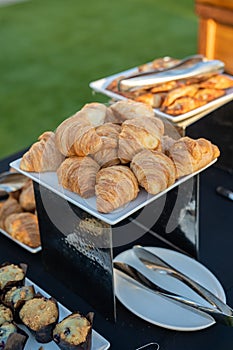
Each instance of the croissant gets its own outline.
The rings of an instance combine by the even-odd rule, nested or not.
[[[119,145],[118,156],[123,164],[131,161],[133,157],[143,149],[147,149],[154,150],[160,147],[160,143],[164,130],[164,126],[163,122],[159,119],[155,117],[148,117],[143,119],[138,118],[125,121],[122,125],[122,130],[119,136]]]
[[[176,170],[174,164],[171,159],[161,152],[155,151],[144,150],[139,153],[135,155],[130,165],[131,169],[135,175],[140,185],[149,193],[154,195],[164,190],[168,187],[172,185],[175,181]]]
[[[70,117],[61,123],[58,127],[55,134],[55,139],[56,145],[59,150],[63,155],[67,157],[76,155],[83,156],[94,153],[100,149],[102,145],[102,141],[100,136],[96,133],[95,128],[88,119],[88,116],[91,120],[93,110],[92,108],[85,108],[74,115],[75,116]]]
[[[98,211],[104,213],[108,213],[124,205],[132,200],[136,198],[139,190],[137,180],[132,171],[126,166],[119,165],[101,169],[97,174],[95,190],[96,194],[96,203]]]
[[[38,142],[34,143],[30,148],[23,156],[20,163],[20,168],[25,171],[32,172],[37,172],[54,171],[58,168],[62,161],[64,157],[62,155],[57,149],[55,145],[55,136],[53,132],[47,131],[42,134],[38,139]]]
[[[137,118],[154,117],[154,112],[151,106],[148,105],[144,103],[131,100],[127,99],[129,100],[123,100],[116,102],[109,107],[109,108],[113,113],[115,117],[115,122],[117,123],[121,123],[125,121],[125,120]]]
[[[83,118],[90,122],[93,126],[97,126],[101,125],[105,123],[110,119],[113,118],[113,112],[105,105],[101,103],[96,102],[92,102],[92,103],[85,104],[81,111],[84,112],[82,118]]]
[[[220,155],[220,152],[217,146],[212,144],[211,142],[206,139],[202,138],[195,140],[188,137],[183,137],[176,141],[175,141],[167,151],[168,156],[172,159],[175,165],[176,169],[176,179],[194,172],[200,169],[205,166]]]
[[[22,211],[22,209],[20,205],[17,200],[11,197],[10,197],[1,205],[0,210],[0,227],[3,229],[5,229],[5,221],[8,216],[14,213],[21,213]]]
[[[99,136],[101,136],[103,144],[102,145],[101,149],[98,151],[93,155],[93,159],[101,166],[99,167],[105,167],[115,165],[120,163],[120,161],[118,157],[118,137],[121,130],[121,128],[119,125],[111,123],[104,123],[106,124],[100,126],[96,128],[96,131]]]
[[[7,217],[6,221],[5,222],[6,231],[14,238],[23,243],[31,247],[35,248],[39,246],[40,246],[41,242],[40,241],[40,236],[38,224],[38,220],[36,215],[31,213],[28,213],[24,212],[26,213],[12,214]]]
[[[34,193],[33,184],[34,183],[30,180],[26,182],[26,183],[22,189],[22,190],[19,197],[19,202],[23,210],[32,212],[35,211],[36,207]]]
[[[59,183],[65,188],[80,195],[81,197],[88,198],[94,195],[95,191],[96,175],[100,167],[97,162],[88,156],[82,157],[72,156],[74,157],[67,158],[61,165],[57,171],[58,179]]]

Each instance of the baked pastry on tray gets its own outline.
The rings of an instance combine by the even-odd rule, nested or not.
[[[168,156],[172,159],[175,165],[176,169],[176,177],[177,179],[181,177],[192,173],[202,168],[220,155],[220,152],[217,146],[212,144],[209,140],[202,138],[195,140],[188,137],[183,137],[173,142],[175,143],[171,142],[171,146],[167,148],[166,152]]]
[[[121,130],[121,126],[116,124],[110,123],[106,123],[96,128],[96,131],[99,136],[101,136],[102,140],[102,145],[100,149],[100,150],[93,154],[93,158],[100,166],[101,167],[105,167],[115,165],[120,163],[120,161],[118,157],[118,142],[119,134]]]
[[[53,331],[53,339],[58,346],[62,350],[90,350],[92,342],[92,328],[94,312],[89,312],[85,317],[78,312],[74,312],[66,317],[58,323],[55,327]]]
[[[148,117],[143,119],[139,118],[133,119],[123,122],[121,132],[119,136],[119,148],[118,155],[120,159],[122,164],[130,162],[137,153],[144,149],[156,150],[160,147],[161,139],[164,132],[164,127],[163,122],[159,119],[155,117]]]
[[[137,180],[135,176],[131,170],[126,166],[120,165],[101,169],[97,174],[96,181],[95,191],[96,195],[96,203],[98,211],[104,213],[108,213],[126,204],[137,197],[139,189]]]
[[[37,172],[54,171],[58,168],[62,161],[64,157],[62,155],[58,150],[55,145],[55,134],[51,131],[46,131],[38,138],[38,142],[34,143],[26,153],[24,154],[20,163],[20,168],[25,171],[32,172]]]
[[[171,159],[161,152],[144,150],[139,153],[135,155],[130,165],[131,169],[135,175],[140,185],[149,193],[154,195],[164,190],[175,182],[176,175],[176,171],[174,163]]]
[[[82,197],[87,198],[92,197],[95,193],[96,175],[100,167],[98,163],[89,156],[83,157],[77,157],[73,156],[75,157],[70,157],[65,160],[61,165],[57,171],[58,181],[64,188],[69,190],[78,194]]]

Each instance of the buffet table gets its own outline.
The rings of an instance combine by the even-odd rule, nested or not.
[[[28,252],[4,236],[0,234],[0,262],[11,261],[16,263],[23,262],[28,263],[28,271],[27,275],[30,279],[65,306],[72,311],[78,310],[85,313],[91,310],[95,312],[94,329],[109,341],[113,350],[133,350],[147,343],[154,342],[158,343],[161,350],[185,349],[196,350],[220,349],[231,350],[233,342],[233,329],[217,324],[203,330],[192,332],[179,332],[156,326],[139,318],[125,308],[121,303],[117,300],[117,322],[113,323],[106,319],[79,296],[71,291],[45,269],[43,264],[41,252],[34,254]],[[232,185],[232,171],[221,169],[215,164],[200,175],[200,242],[199,261],[215,274],[225,290],[228,304],[233,306],[233,278],[230,260],[232,253],[233,239],[230,218],[232,211],[232,201],[219,196],[216,192],[216,187],[221,185],[230,189]],[[140,240],[140,244],[169,248],[159,240],[154,237],[146,236],[144,242]],[[0,161],[0,172],[8,169],[9,162],[20,157],[24,151]],[[121,247],[119,252],[128,248]]]

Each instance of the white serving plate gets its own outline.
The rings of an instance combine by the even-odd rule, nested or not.
[[[178,304],[142,287],[139,283],[132,281],[129,277],[125,279],[117,269],[114,269],[115,292],[117,297],[128,309],[139,317],[153,324],[169,329],[181,331],[195,331],[203,329],[215,324],[215,320],[210,316],[206,314],[194,311]],[[171,265],[208,289],[220,299],[226,303],[226,298],[224,290],[217,278],[204,266],[196,260],[178,252],[164,248],[152,247],[144,247],[160,257]],[[205,306],[211,305],[183,283],[177,279],[167,275],[152,271],[145,267],[135,255],[132,249],[120,253],[114,260],[115,261],[127,263],[137,268],[150,279],[162,287],[173,292],[187,297]]]
[[[40,251],[41,251],[42,247],[40,246],[39,246],[35,248],[33,248],[25,244],[14,238],[8,233],[2,229],[0,227],[0,232],[8,238],[13,241],[17,244],[31,253],[36,253]]]
[[[20,329],[21,327],[29,336],[25,348],[25,350],[36,350],[40,348],[40,346],[43,346],[43,350],[57,350],[59,349],[57,345],[52,341],[48,343],[44,344],[37,342],[28,329],[24,326],[20,325]],[[110,343],[102,336],[94,330],[92,332],[92,345],[91,350],[106,350],[110,347]],[[33,285],[35,289],[35,291],[40,293],[46,297],[50,297],[50,295],[48,294],[42,289],[29,279],[27,277],[25,280],[25,284],[28,285]],[[71,313],[68,309],[63,306],[62,304],[58,303],[59,311],[59,321]]]
[[[214,100],[209,102],[202,106],[183,114],[177,116],[173,116],[162,112],[158,108],[154,108],[155,114],[158,116],[166,118],[174,122],[179,122],[183,120],[187,119],[193,116],[204,112],[209,113],[209,109],[212,108],[212,110],[216,109],[230,101],[233,100],[233,88],[226,89],[226,94]],[[106,77],[92,82],[88,85],[95,91],[101,93],[110,97],[116,100],[123,100],[127,99],[127,98],[119,94],[113,92],[109,90],[107,90],[107,86],[116,78],[120,76],[129,76],[138,72],[137,67]]]
[[[172,185],[163,191],[155,195],[148,194],[145,190],[141,189],[136,199],[130,202],[124,206],[110,213],[106,214],[101,213],[97,211],[96,204],[96,196],[86,199],[82,198],[77,194],[68,190],[65,190],[58,182],[57,174],[54,172],[37,173],[31,172],[26,172],[20,169],[20,163],[21,159],[17,159],[10,164],[11,167],[38,183],[42,186],[50,190],[71,203],[84,210],[95,217],[111,225],[115,225],[121,221],[145,206],[150,203],[154,201],[172,189],[178,186],[203,171],[216,162],[217,158],[203,168],[178,180]]]

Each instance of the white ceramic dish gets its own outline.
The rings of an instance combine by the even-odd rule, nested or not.
[[[58,182],[57,175],[55,172],[36,173],[22,171],[20,168],[20,158],[11,163],[10,166],[19,172],[25,175],[34,181],[45,187],[71,203],[84,210],[95,217],[111,225],[115,225],[116,224],[160,197],[172,189],[178,186],[186,181],[204,170],[216,162],[216,159],[214,160],[205,167],[189,175],[185,176],[177,181],[171,186],[165,190],[156,195],[152,195],[148,194],[145,190],[140,190],[140,191],[136,199],[130,202],[125,206],[107,214],[104,214],[97,211],[96,206],[96,200],[95,196],[87,199],[81,197],[75,193],[64,189]]]
[[[207,103],[204,105],[188,112],[177,116],[173,116],[162,112],[157,108],[154,109],[156,115],[162,117],[166,118],[174,122],[179,122],[183,120],[187,119],[193,116],[206,111],[206,114],[208,114],[210,108],[216,109],[229,101],[233,100],[233,88],[228,88],[225,95]],[[134,74],[138,72],[137,68],[133,68],[110,76],[94,81],[88,85],[95,91],[117,100],[123,100],[127,98],[109,90],[107,90],[107,86],[116,78],[120,76],[128,76]]]
[[[46,344],[42,344],[37,342],[27,329],[25,326],[20,325],[20,328],[24,329],[27,333],[29,336],[25,348],[25,350],[36,350],[40,348],[42,345],[44,350],[57,350],[59,349],[57,345],[52,341]],[[110,343],[102,336],[94,330],[93,329],[92,336],[92,345],[91,350],[106,350],[110,347]],[[59,310],[59,320],[63,319],[65,317],[72,312],[69,311],[69,310],[59,303],[58,302]],[[40,292],[42,294],[47,297],[51,297],[47,293],[34,283],[30,280],[26,278],[25,283],[27,285],[33,285],[35,289],[36,292]]]
[[[115,292],[118,299],[132,312],[141,318],[153,324],[169,329],[184,331],[194,331],[206,328],[216,323],[212,317],[190,310],[154,293],[147,290],[142,287],[136,282],[135,283],[122,277],[120,272],[114,269],[115,285]],[[225,293],[220,283],[214,275],[205,267],[197,261],[185,255],[175,251],[167,249],[154,247],[145,247],[150,251],[155,253],[160,257],[175,267],[179,270],[204,286],[211,291],[223,301],[226,301]],[[147,269],[135,256],[132,249],[120,253],[113,261],[126,262],[138,268],[142,272],[157,283],[162,287],[179,294],[184,295],[204,305],[209,305],[208,303],[180,281],[172,277]]]
[[[13,241],[20,246],[31,253],[36,253],[40,251],[41,251],[42,247],[40,246],[39,246],[35,248],[33,248],[15,239],[8,233],[2,229],[0,227],[0,232],[8,238]]]

